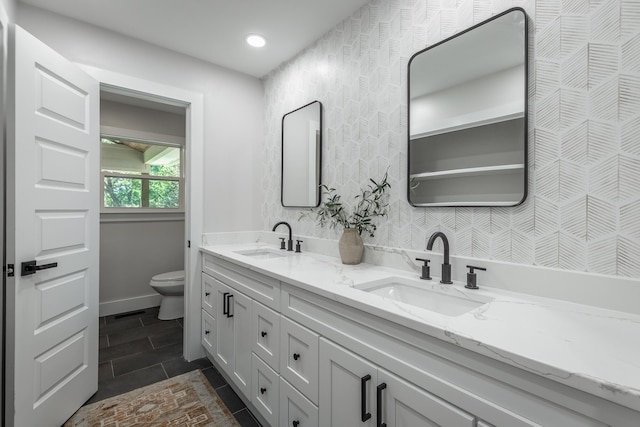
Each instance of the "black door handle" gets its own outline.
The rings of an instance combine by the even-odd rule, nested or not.
[[[33,261],[22,262],[21,267],[21,276],[25,276],[34,274],[38,271],[46,269],[54,268],[58,266],[57,262],[41,265],[36,265],[36,260],[31,260]]]
[[[225,292],[223,295],[223,314],[228,316],[229,311],[228,306],[228,298],[229,292]]]
[[[365,422],[371,418],[371,413],[366,411],[366,405],[367,387],[366,385],[369,380],[371,380],[371,375],[366,375],[361,378],[361,422]]]
[[[383,407],[382,400],[382,391],[387,388],[387,387],[386,383],[381,383],[381,384],[377,386],[376,407],[377,405],[377,427],[387,427],[386,423],[382,422],[383,415],[382,411],[383,411],[382,405]]]
[[[227,293],[225,293],[226,307],[226,313],[223,313],[229,318],[235,317],[234,316],[231,312],[231,298],[233,298],[233,294]]]

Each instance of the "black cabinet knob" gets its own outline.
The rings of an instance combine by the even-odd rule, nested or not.
[[[205,292],[205,296],[210,296],[210,292]]]
[[[300,357],[300,354],[298,353],[294,353],[293,355],[293,359],[297,361]]]
[[[292,426],[294,427],[298,427],[300,423],[300,421],[296,420],[295,419],[292,423]]]
[[[263,387],[264,388],[260,388],[260,393],[262,394],[266,394],[264,393],[268,390],[267,389]]]
[[[263,337],[267,336],[267,332],[265,331],[261,331],[261,336]]]
[[[211,334],[210,333],[210,331],[209,330],[205,330],[205,335]]]

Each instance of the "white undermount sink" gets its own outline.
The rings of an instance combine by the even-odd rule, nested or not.
[[[448,287],[453,285],[441,285],[446,288],[441,292],[432,289],[433,286],[440,287],[437,281],[429,281],[413,280],[400,277],[392,277],[390,278],[356,285],[354,288],[423,309],[454,317],[459,316],[492,301],[492,298],[476,295],[470,297],[466,296],[473,291],[462,293]]]
[[[287,256],[287,254],[278,251],[273,249],[263,248],[265,249],[245,250],[239,251],[235,251],[234,253],[245,256],[250,257],[254,259],[267,259],[282,258]]]

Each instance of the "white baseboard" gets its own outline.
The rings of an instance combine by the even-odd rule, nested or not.
[[[99,316],[104,316],[122,313],[159,306],[162,298],[160,294],[152,294],[143,296],[118,300],[113,301],[101,302],[99,305]]]

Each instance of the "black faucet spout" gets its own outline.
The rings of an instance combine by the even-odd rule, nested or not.
[[[449,243],[446,235],[442,232],[439,231],[432,234],[428,241],[426,250],[432,250],[436,239],[441,237],[444,247],[444,261],[442,265],[441,283],[446,284],[452,284],[451,275],[451,266],[449,262]]]
[[[288,238],[287,251],[293,251],[293,247],[292,230],[291,226],[286,222],[284,221],[280,221],[273,226],[272,231],[275,231],[277,227],[281,225],[285,225],[288,229]]]

